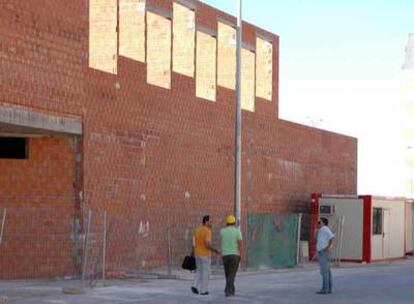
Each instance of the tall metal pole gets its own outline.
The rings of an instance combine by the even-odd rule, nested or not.
[[[413,147],[411,146],[407,146],[407,150],[409,150],[410,168],[410,199],[413,199],[413,183],[414,165],[414,161],[412,153],[411,154]]]
[[[412,160],[411,159],[410,170],[410,199],[413,199],[413,179],[414,163],[413,165],[414,161]]]
[[[234,194],[235,204],[234,208],[235,210],[235,216],[237,221],[237,225],[240,225],[241,217],[241,58],[242,36],[242,0],[238,0],[237,30],[236,57],[236,111],[235,134],[235,196]]]
[[[413,199],[413,177],[414,165],[414,161],[412,153],[411,154],[410,152],[410,199]],[[412,147],[411,146],[409,147],[411,153],[411,150],[412,148]]]

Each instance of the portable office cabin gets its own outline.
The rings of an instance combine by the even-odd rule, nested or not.
[[[411,220],[412,208],[408,207],[406,199],[402,198],[377,197],[369,195],[363,196],[352,195],[350,196],[338,196],[332,195],[312,194],[311,207],[311,225],[310,256],[314,256],[316,252],[316,238],[317,222],[320,217],[326,217],[330,223],[329,225],[336,235],[336,240],[332,258],[344,261],[368,262],[397,259],[404,257],[409,249],[412,248],[412,234],[407,232],[412,232],[412,226]]]

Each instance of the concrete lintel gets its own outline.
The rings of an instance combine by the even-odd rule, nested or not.
[[[262,34],[263,33],[256,32],[256,38],[258,38],[262,40],[266,41],[272,44],[273,45],[274,40],[275,39],[270,36]]]
[[[208,35],[213,36],[211,37],[217,38],[217,30],[214,30],[210,28],[206,27],[202,25],[198,25],[197,23],[196,28],[196,30]]]
[[[174,0],[174,2],[183,6],[185,6],[190,9],[194,11],[195,11],[197,7],[197,3],[196,0]]]
[[[75,135],[82,135],[82,123],[81,119],[58,116],[53,114],[49,114],[25,107],[15,106],[4,104],[0,104],[0,131],[2,130],[11,133],[23,133],[50,134],[57,133]]]
[[[251,52],[256,52],[256,46],[252,44],[247,42],[243,42],[242,44],[242,48],[247,50]]]
[[[160,7],[156,5],[151,3],[147,3],[146,5],[146,9],[147,11],[152,13],[163,17],[171,20],[172,18],[172,11]]]
[[[228,18],[220,16],[217,18],[217,22],[228,26],[236,30],[237,30],[237,20],[232,17],[233,20],[228,20],[231,18],[227,17]]]

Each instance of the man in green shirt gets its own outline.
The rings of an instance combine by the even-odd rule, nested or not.
[[[224,268],[226,280],[225,293],[226,297],[235,295],[235,288],[234,283],[237,271],[239,266],[240,260],[240,251],[242,239],[242,235],[240,229],[235,226],[236,220],[233,215],[229,215],[226,219],[226,227],[221,229],[220,233],[221,239],[221,248]]]

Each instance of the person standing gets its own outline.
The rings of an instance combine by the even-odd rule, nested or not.
[[[330,251],[333,245],[334,235],[328,226],[328,219],[324,218],[320,218],[319,223],[318,221],[319,228],[317,232],[317,244],[318,260],[321,274],[322,278],[322,286],[321,290],[316,293],[318,294],[328,294],[332,293],[332,277],[330,261]]]
[[[202,226],[197,227],[194,229],[193,240],[193,247],[192,252],[195,257],[196,261],[196,271],[193,286],[191,286],[191,290],[194,294],[207,295],[209,294],[208,288],[209,284],[209,280],[211,268],[211,256],[212,252],[219,254],[221,253],[219,251],[212,247],[211,243],[212,239],[212,234],[211,229],[212,225],[212,221],[209,215],[205,215],[202,220]]]
[[[224,291],[226,297],[233,296],[235,295],[235,286],[234,284],[236,275],[239,265],[241,259],[240,255],[242,239],[242,235],[240,229],[235,226],[236,220],[233,215],[228,215],[226,219],[226,227],[221,229],[220,233],[221,241],[221,249],[226,281],[225,289]]]

